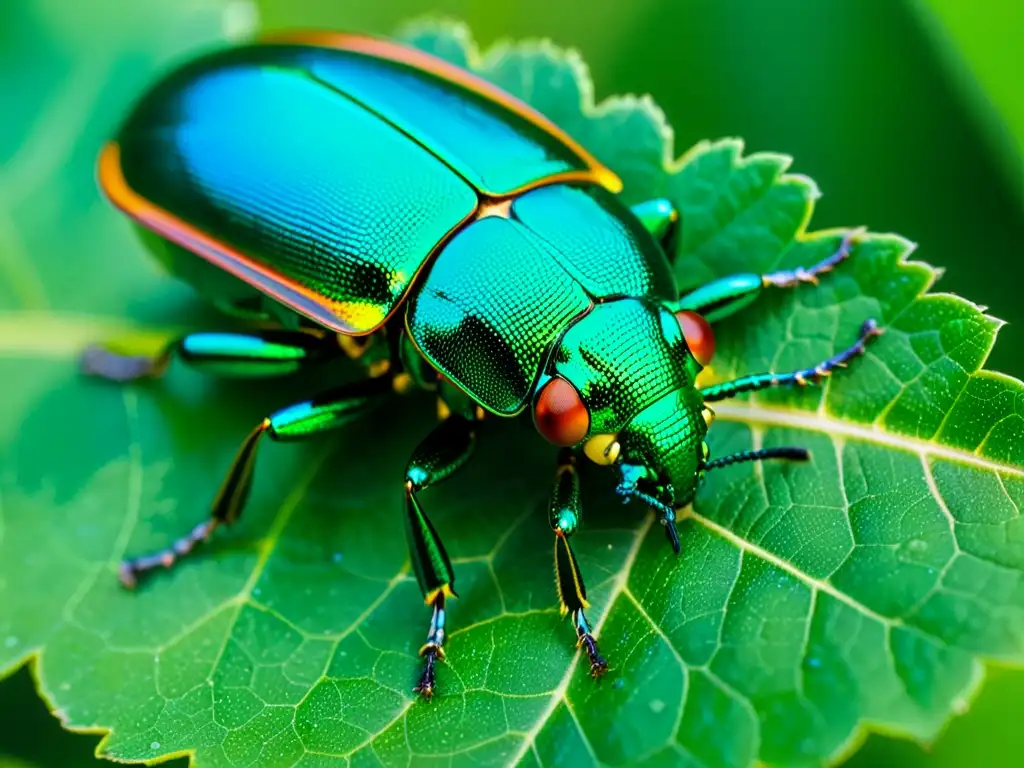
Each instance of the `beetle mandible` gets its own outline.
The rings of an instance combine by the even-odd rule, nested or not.
[[[476,423],[487,413],[508,417],[529,413],[542,437],[561,447],[549,504],[558,597],[596,678],[607,670],[587,615],[586,586],[569,541],[583,520],[575,461],[580,454],[619,473],[618,494],[652,507],[677,553],[676,511],[692,501],[704,473],[735,462],[808,458],[803,448],[767,448],[710,459],[705,436],[714,416],[709,403],[759,389],[817,381],[865,350],[880,327],[868,319],[854,345],[813,367],[789,373],[767,373],[700,388],[696,377],[714,352],[711,323],[747,305],[766,288],[810,283],[848,257],[858,238],[853,232],[829,258],[805,269],[720,278],[680,297],[670,264],[680,223],[674,204],[661,199],[627,208],[616,196],[622,184],[614,174],[541,114],[475,75],[414,49],[371,37],[307,31],[203,56],[169,74],[144,95],[99,158],[99,181],[108,198],[138,224],[146,241],[166,264],[232,314],[278,320],[277,327],[244,332],[188,334],[153,359],[92,347],[82,360],[86,372],[118,381],[159,375],[173,357],[214,374],[245,376],[280,376],[345,355],[365,361],[367,377],[270,413],[246,436],[205,521],[163,551],[125,561],[119,575],[128,588],[154,567],[167,567],[241,515],[251,484],[259,440],[296,440],[350,422],[399,391],[436,389],[442,421],[413,451],[404,476],[405,525],[413,568],[431,615],[417,692],[429,697],[435,689],[436,661],[443,659],[447,600],[454,595],[454,572],[441,539],[420,502],[419,493],[463,467],[473,451]]]

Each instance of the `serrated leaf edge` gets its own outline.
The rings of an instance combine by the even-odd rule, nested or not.
[[[418,19],[400,27],[395,36],[413,33],[418,29],[441,28],[464,44],[470,69],[477,70],[513,51],[520,53],[543,53],[562,60],[570,65],[581,96],[581,113],[595,119],[620,107],[640,104],[654,118],[662,139],[662,168],[669,174],[676,174],[701,153],[724,147],[733,148],[734,166],[770,159],[778,161],[783,170],[774,183],[798,184],[807,190],[803,218],[791,242],[807,242],[847,232],[849,228],[832,228],[807,232],[820,191],[816,183],[804,174],[787,172],[793,158],[786,154],[761,151],[744,155],[745,143],[737,137],[700,141],[679,156],[674,155],[674,131],[651,95],[618,94],[595,103],[593,81],[589,69],[576,49],[559,47],[549,39],[500,40],[482,52],[464,22]],[[896,234],[869,233],[864,239],[899,239],[903,248],[896,267],[926,269],[930,279],[902,311],[926,297],[949,299],[964,305],[998,325],[979,368],[967,377],[982,376],[1024,389],[1024,383],[1011,376],[983,368],[1003,321],[986,313],[978,304],[952,293],[929,291],[943,271],[923,261],[909,259],[917,245]],[[43,685],[38,673],[45,649],[35,649],[24,657],[39,696],[65,729],[75,733],[103,736],[95,751],[97,757],[121,763],[153,765],[188,756],[190,766],[195,764],[196,749],[182,750],[145,760],[126,760],[101,752],[115,731],[111,728],[70,725]],[[594,625],[598,635],[616,600],[626,589],[636,556],[654,521],[650,512],[638,530],[620,572],[616,576],[604,610]],[[883,430],[856,430],[857,438],[896,447],[925,456],[926,450],[912,447],[914,443],[945,450],[926,452],[961,461],[968,455],[934,442],[898,436]],[[848,737],[828,758],[831,766],[851,755],[872,732],[908,739],[908,733],[880,724],[859,719]],[[560,703],[564,698],[581,656],[576,654],[534,728],[527,734],[512,763],[518,763],[533,746],[535,738]],[[148,338],[169,335],[166,331],[90,315],[60,315],[57,325],[105,327],[114,324],[122,332],[136,333]],[[689,510],[688,516],[736,541],[741,548],[758,550],[757,554],[807,583],[816,581],[787,562]],[[779,417],[782,412],[806,413],[792,409],[751,408],[720,405],[715,408],[720,419],[751,423],[737,414],[772,411],[772,425],[795,427],[802,417]],[[970,703],[980,690],[984,680],[984,667],[977,663],[977,673],[970,681],[961,700]],[[975,457],[977,466],[1024,475],[1024,469]],[[54,314],[28,311],[0,314],[0,329],[7,322],[24,322],[26,315]],[[45,348],[61,356],[80,351],[68,342]],[[823,589],[846,602],[851,599],[833,589]],[[957,713],[951,711],[936,739]],[[22,665],[12,666],[0,679],[15,672]],[[28,351],[20,347],[12,349],[0,348],[0,352]],[[282,515],[279,510],[272,527],[278,528]],[[874,615],[870,610],[857,604],[857,610]],[[835,419],[835,423],[849,428],[849,423]],[[400,710],[396,720],[406,713],[408,705]],[[823,430],[802,425],[799,429]],[[887,436],[885,441],[878,441],[879,434]],[[889,624],[894,620],[876,617]],[[251,576],[246,588],[255,582]]]

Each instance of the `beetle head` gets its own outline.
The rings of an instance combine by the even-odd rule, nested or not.
[[[702,368],[689,350],[679,319],[666,309],[642,300],[625,299],[599,304],[566,331],[554,351],[534,394],[533,413],[537,428],[548,441],[565,446],[583,446],[585,454],[596,463],[617,467],[621,475],[619,492],[627,498],[637,498],[662,511],[690,502],[708,452],[704,439],[710,419],[710,411],[705,409],[694,379]]]

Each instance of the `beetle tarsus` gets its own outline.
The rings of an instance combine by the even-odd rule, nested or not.
[[[862,325],[859,331],[857,342],[845,350],[819,364],[813,369],[802,372],[807,379],[816,382],[829,375],[837,367],[847,367],[850,361],[854,358],[865,354],[867,346],[874,338],[881,336],[883,332],[874,318],[869,318]]]
[[[590,674],[595,679],[600,678],[607,670],[608,666],[606,661],[600,654],[596,640],[592,634],[590,626],[581,610],[574,612],[574,623],[578,637],[577,647],[582,647],[587,654],[590,664]]]
[[[193,528],[189,534],[176,540],[170,547],[151,554],[124,560],[119,566],[118,575],[121,584],[128,589],[133,589],[138,585],[139,577],[159,567],[170,568],[180,559],[191,552],[197,545],[206,541],[220,522],[215,519],[209,519]]]
[[[443,649],[439,646],[433,643],[429,643],[421,649],[421,655],[425,660],[424,668],[420,678],[420,682],[413,690],[424,698],[428,700],[432,698],[436,679],[435,674],[435,666],[438,659],[443,657]]]
[[[119,382],[127,382],[141,379],[158,378],[166,370],[168,359],[166,355],[159,355],[155,357],[144,355],[130,355],[118,353],[99,345],[90,345],[84,351],[80,359],[80,369],[84,374]]]
[[[443,645],[445,637],[445,590],[439,590],[430,602],[433,606],[431,623],[426,642],[420,649],[419,654],[425,661],[419,684],[413,690],[428,699],[432,698],[436,679],[436,664],[438,660],[443,660],[445,656]]]
[[[853,248],[865,233],[866,229],[861,227],[850,231],[846,234],[835,252],[818,263],[809,268],[800,267],[793,270],[781,271],[764,275],[762,279],[764,285],[783,288],[788,288],[803,283],[817,285],[819,276],[830,271],[850,256]]]

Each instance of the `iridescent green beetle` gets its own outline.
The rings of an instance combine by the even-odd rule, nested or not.
[[[396,393],[420,387],[438,391],[442,421],[413,452],[404,477],[406,530],[415,573],[432,615],[418,692],[433,693],[436,661],[443,657],[446,600],[453,595],[454,573],[441,540],[416,494],[464,466],[474,447],[474,424],[487,413],[509,417],[529,412],[542,436],[563,447],[549,503],[559,598],[597,677],[606,670],[586,615],[586,588],[569,542],[582,518],[575,458],[578,452],[619,472],[618,493],[655,509],[676,552],[675,511],[691,502],[705,471],[740,461],[808,457],[801,448],[757,450],[710,460],[704,439],[713,415],[707,403],[758,389],[817,380],[861,352],[879,329],[869,319],[855,345],[814,367],[792,373],[755,375],[701,389],[695,379],[714,349],[709,323],[747,305],[766,287],[811,282],[849,255],[855,235],[827,260],[805,270],[725,277],[680,298],[670,262],[679,217],[671,202],[661,199],[627,209],[617,198],[620,180],[546,118],[488,83],[439,59],[389,42],[358,36],[308,32],[209,55],[173,72],[143,97],[99,160],[100,181],[109,198],[141,226],[146,240],[172,270],[229,311],[278,321],[270,331],[188,334],[154,360],[92,348],[83,361],[86,372],[118,380],[159,374],[173,356],[213,374],[279,376],[347,354],[366,362],[367,377],[268,415],[246,438],[213,503],[212,516],[166,550],[124,562],[120,578],[130,588],[145,571],[172,564],[220,526],[237,521],[249,491],[259,439],[294,440],[347,423]]]

